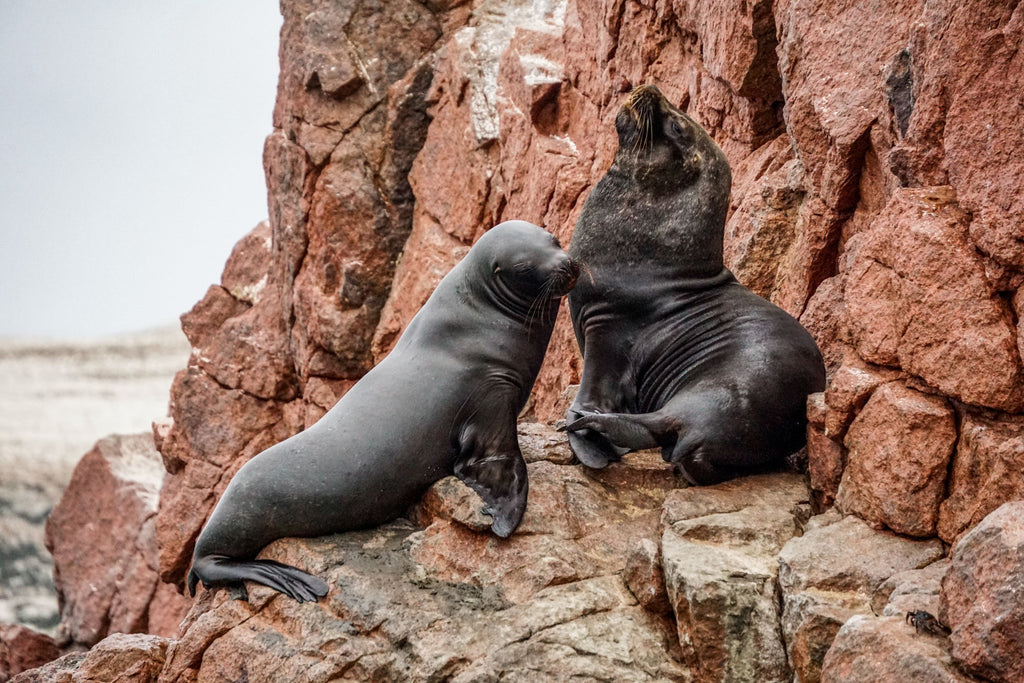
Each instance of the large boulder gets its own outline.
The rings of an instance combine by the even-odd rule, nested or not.
[[[871,600],[877,589],[899,572],[923,568],[942,557],[942,545],[937,539],[918,541],[875,530],[854,516],[841,517],[833,511],[810,519],[804,534],[789,541],[778,555],[780,592],[782,605],[781,628],[787,647],[790,665],[800,683],[815,683],[823,679],[821,671],[823,660],[839,630],[853,615],[871,615]]]
[[[663,517],[662,553],[668,598],[676,618],[679,640],[685,660],[694,668],[701,682],[754,681],[790,681],[792,676],[786,660],[786,649],[779,630],[778,575],[778,553],[791,538],[799,534],[810,513],[809,494],[802,476],[793,474],[748,477],[706,488],[687,488],[670,493]]]
[[[66,491],[49,516],[46,526],[46,544],[54,558],[54,579],[57,589],[62,619],[60,629],[64,637],[74,643],[91,646],[112,633],[160,633],[172,636],[184,611],[183,599],[158,599],[157,547],[155,530],[157,505],[164,472],[150,433],[133,435],[117,435],[101,439],[76,467]]]
[[[1016,501],[1002,505],[962,538],[952,550],[950,567],[942,582],[940,617],[953,630],[950,636],[953,657],[965,671],[995,682],[1008,683],[1024,679],[1024,501]]]
[[[849,428],[844,441],[847,451],[847,462],[836,497],[836,505],[843,511],[886,526],[896,532],[917,537],[928,537],[935,534],[949,463],[956,440],[956,429],[953,411],[942,399],[911,389],[898,382],[891,382],[877,389]]]
[[[680,654],[672,617],[633,594],[649,592],[645,581],[659,582],[660,565],[643,580],[625,581],[627,563],[638,541],[657,542],[659,520],[666,495],[684,484],[656,453],[637,454],[598,473],[569,463],[567,437],[541,425],[524,422],[519,430],[531,480],[529,503],[521,525],[509,539],[494,537],[478,496],[452,476],[438,481],[408,513],[419,527],[403,519],[380,528],[309,540],[286,539],[270,545],[262,556],[298,566],[324,577],[331,589],[325,601],[301,605],[260,585],[249,584],[249,603],[231,599],[228,591],[201,591],[168,655],[160,681],[227,680],[328,680],[341,674],[361,680],[560,680],[567,676],[628,681],[693,680]]]

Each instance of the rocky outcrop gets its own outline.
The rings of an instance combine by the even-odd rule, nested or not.
[[[387,351],[440,278],[490,225],[512,217],[540,223],[566,243],[588,191],[613,158],[615,112],[629,87],[650,80],[705,127],[725,150],[735,172],[725,254],[739,278],[801,319],[823,349],[830,379],[826,392],[809,400],[809,495],[792,481],[746,482],[706,493],[681,491],[656,459],[639,459],[597,475],[578,469],[544,427],[533,428],[544,455],[531,459],[531,506],[518,533],[505,543],[484,534],[475,498],[451,479],[439,483],[411,515],[422,530],[400,525],[335,539],[276,545],[267,553],[327,573],[335,590],[329,604],[298,606],[256,588],[252,606],[203,595],[167,656],[165,680],[281,670],[281,675],[515,677],[525,661],[538,672],[620,678],[841,680],[847,670],[924,672],[957,681],[944,643],[898,620],[901,611],[934,609],[941,543],[971,538],[971,527],[1024,490],[1020,424],[1024,410],[1024,191],[1024,133],[1014,124],[1024,90],[1024,5],[952,0],[852,3],[829,0],[758,0],[737,6],[712,0],[666,3],[511,0],[331,3],[285,0],[278,99],[264,155],[271,216],[235,247],[220,282],[181,320],[194,352],[171,389],[171,419],[155,426],[156,442],[167,472],[155,521],[161,591],[179,590],[195,537],[231,475],[251,456],[314,422]],[[580,358],[565,314],[561,316],[527,416],[543,424],[564,415],[563,390],[578,377]],[[402,600],[442,615],[433,623],[401,608]],[[279,645],[274,663],[258,658],[267,642]],[[465,661],[434,645],[459,642]]]
[[[54,577],[61,614],[60,637],[66,643],[91,646],[113,633],[147,632],[173,636],[185,611],[184,598],[159,581],[156,564],[157,552],[155,531],[157,504],[164,473],[150,433],[108,437],[100,440],[77,464],[66,491],[46,521],[46,544],[54,559]]]
[[[989,120],[1019,98],[1019,11],[978,3],[903,1],[876,8],[821,0],[776,0],[729,7],[710,1],[668,6],[616,1],[603,9],[574,1],[492,0],[474,3],[356,3],[344,9],[311,0],[283,4],[282,67],[274,124],[265,152],[271,218],[238,244],[218,285],[182,320],[195,352],[172,388],[172,419],[158,443],[169,472],[157,521],[162,581],[180,585],[196,534],[232,472],[256,452],[312,423],[386,352],[438,281],[485,229],[506,218],[521,218],[545,225],[566,243],[588,190],[609,164],[615,145],[612,121],[625,90],[652,80],[710,131],[730,157],[735,181],[726,239],[727,260],[741,280],[801,318],[823,348],[833,380],[825,394],[825,423],[813,426],[809,456],[818,511],[837,497],[843,508],[902,533],[953,540],[1007,497],[996,492],[977,510],[971,492],[984,484],[966,471],[994,441],[963,436],[982,421],[1010,431],[1024,407],[1019,288],[1024,279],[1024,251],[1015,246],[1024,219],[1014,150],[1024,149],[1021,131]],[[542,421],[558,418],[557,397],[578,375],[580,358],[563,314],[535,390],[532,413]],[[930,427],[925,412],[937,426],[918,462],[898,458]],[[950,70],[952,56],[972,55],[970,68]],[[1024,487],[1012,474],[992,473],[1012,490]],[[998,456],[1010,466],[1018,451]]]
[[[836,634],[850,618],[876,609],[913,634],[914,628],[902,621],[906,611],[938,609],[939,583],[946,568],[940,540],[909,540],[834,512],[811,517],[808,488],[802,475],[786,473],[749,477],[711,487],[688,488],[654,452],[635,454],[599,473],[568,462],[565,436],[529,422],[520,426],[531,479],[531,498],[521,528],[506,541],[492,535],[477,498],[453,477],[438,482],[404,520],[378,529],[313,540],[284,540],[271,545],[262,556],[302,567],[323,577],[331,588],[324,602],[300,605],[268,589],[251,584],[248,603],[232,599],[226,591],[202,591],[171,648],[159,680],[327,680],[342,675],[361,680],[564,680],[568,675],[600,680],[757,681],[821,681],[823,660]],[[930,666],[943,667],[950,662],[949,646],[941,642],[926,652]]]
[[[942,579],[940,617],[951,627],[952,658],[966,671],[990,681],[1007,682],[1024,679],[1024,501],[1015,501],[1001,506],[961,539],[952,550],[949,570]]]
[[[166,658],[168,639],[153,635],[115,633],[103,639],[87,652],[74,652],[65,655],[41,667],[27,671],[11,679],[11,683],[100,683],[108,681],[116,681],[126,683],[155,683]]]
[[[939,637],[919,635],[900,617],[874,618],[859,614],[846,622],[839,631],[826,657],[820,679],[824,683],[872,683],[883,680],[916,680],[940,683],[967,683],[978,680],[960,673]]]
[[[875,9],[844,9],[844,20],[865,11],[858,36],[873,36],[850,49],[780,39],[780,56],[792,49],[796,58],[794,93],[802,91],[809,58],[839,52],[862,63],[838,80],[815,89],[805,113],[830,135],[815,134],[815,125],[795,132],[791,97],[787,97],[787,127],[805,164],[816,156],[802,153],[818,149],[824,190],[832,167],[854,168],[846,217],[839,221],[834,275],[811,296],[803,320],[827,336],[818,342],[844,348],[824,397],[825,419],[811,429],[809,454],[816,500],[824,505],[837,498],[843,508],[902,533],[924,536],[936,533],[950,544],[1000,504],[1020,496],[1023,451],[1016,429],[1024,406],[1020,306],[1024,269],[1020,196],[1019,165],[1012,150],[1024,149],[1024,134],[990,123],[1010,100],[1020,106],[1021,93],[1004,90],[1024,81],[1020,52],[1022,9],[984,3],[902,2]],[[829,23],[831,3],[787,3],[787,21],[797,23],[815,5],[814,23]],[[829,120],[851,129],[838,137]]]
[[[647,609],[622,575],[630,552],[643,541],[659,546],[659,519],[666,494],[682,484],[657,454],[640,454],[599,473],[569,464],[566,438],[542,426],[526,424],[519,430],[531,482],[530,504],[517,533],[505,541],[491,534],[478,497],[453,477],[438,482],[409,514],[419,526],[402,521],[377,529],[306,541],[282,541],[269,546],[264,556],[303,567],[325,578],[332,590],[325,601],[302,606],[260,586],[250,588],[250,604],[231,599],[225,591],[202,591],[170,651],[160,681],[221,680],[326,680],[342,675],[357,680],[561,680],[573,676],[626,681],[691,681],[690,671],[682,662],[671,616]]]
[[[942,558],[942,545],[937,539],[914,541],[886,532],[875,531],[854,515],[842,518],[833,511],[813,518],[808,524],[804,534],[788,542],[779,555],[779,579],[782,607],[781,627],[791,666],[799,681],[806,682],[827,680],[822,673],[823,660],[840,628],[856,615],[870,615],[874,612],[873,599],[878,592],[895,591],[890,584],[898,581],[902,573],[924,568]]]

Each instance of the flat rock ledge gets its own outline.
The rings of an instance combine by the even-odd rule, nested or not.
[[[323,576],[332,589],[322,602],[299,604],[262,586],[249,585],[249,603],[232,598],[228,591],[201,591],[174,637],[109,635],[86,653],[75,653],[13,677],[11,681],[97,681],[131,670],[124,680],[167,683],[202,681],[565,681],[840,681],[827,673],[849,667],[842,655],[865,656],[849,644],[881,638],[920,645],[894,651],[909,671],[949,671],[949,680],[972,680],[952,667],[949,639],[915,631],[902,617],[919,608],[938,615],[940,584],[949,566],[939,539],[914,539],[875,529],[858,518],[831,511],[813,517],[805,475],[787,472],[747,477],[713,487],[689,488],[655,452],[635,453],[599,472],[573,464],[564,436],[540,424],[522,424],[519,433],[530,476],[530,503],[519,530],[506,541],[491,535],[478,498],[453,477],[439,481],[403,519],[379,528],[315,539],[287,539],[268,546],[263,555]],[[845,648],[826,657],[835,640]]]

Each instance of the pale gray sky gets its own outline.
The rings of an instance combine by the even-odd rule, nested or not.
[[[281,19],[277,3],[266,0],[106,0],[100,1],[0,0],[0,335],[94,336],[172,324],[216,281],[233,244],[268,214],[261,155],[263,140],[270,131],[278,70],[277,49]]]

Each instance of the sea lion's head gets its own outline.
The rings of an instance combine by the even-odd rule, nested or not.
[[[723,268],[723,233],[729,206],[731,175],[728,161],[720,147],[695,121],[670,103],[656,86],[646,84],[633,90],[615,117],[619,146],[612,166],[588,195],[573,235],[570,253],[589,274],[581,289],[588,290],[594,276],[606,281],[621,277],[625,279],[616,286],[629,288],[637,272],[648,276],[656,265],[676,278],[705,278],[717,275]],[[569,298],[582,296],[579,287]]]
[[[537,306],[544,300],[557,300],[569,292],[575,284],[579,273],[579,267],[562,248],[556,237],[542,228],[524,221],[512,220],[495,226],[481,237],[472,250],[481,270],[486,269],[486,278],[494,291],[502,295],[502,299],[524,303],[528,308]]]
[[[612,171],[632,177],[636,181],[659,191],[684,188],[693,184],[702,178],[716,186],[723,184],[727,195],[731,180],[728,163],[723,152],[709,135],[692,119],[670,103],[655,85],[642,85],[633,90],[616,117],[619,145]]]

